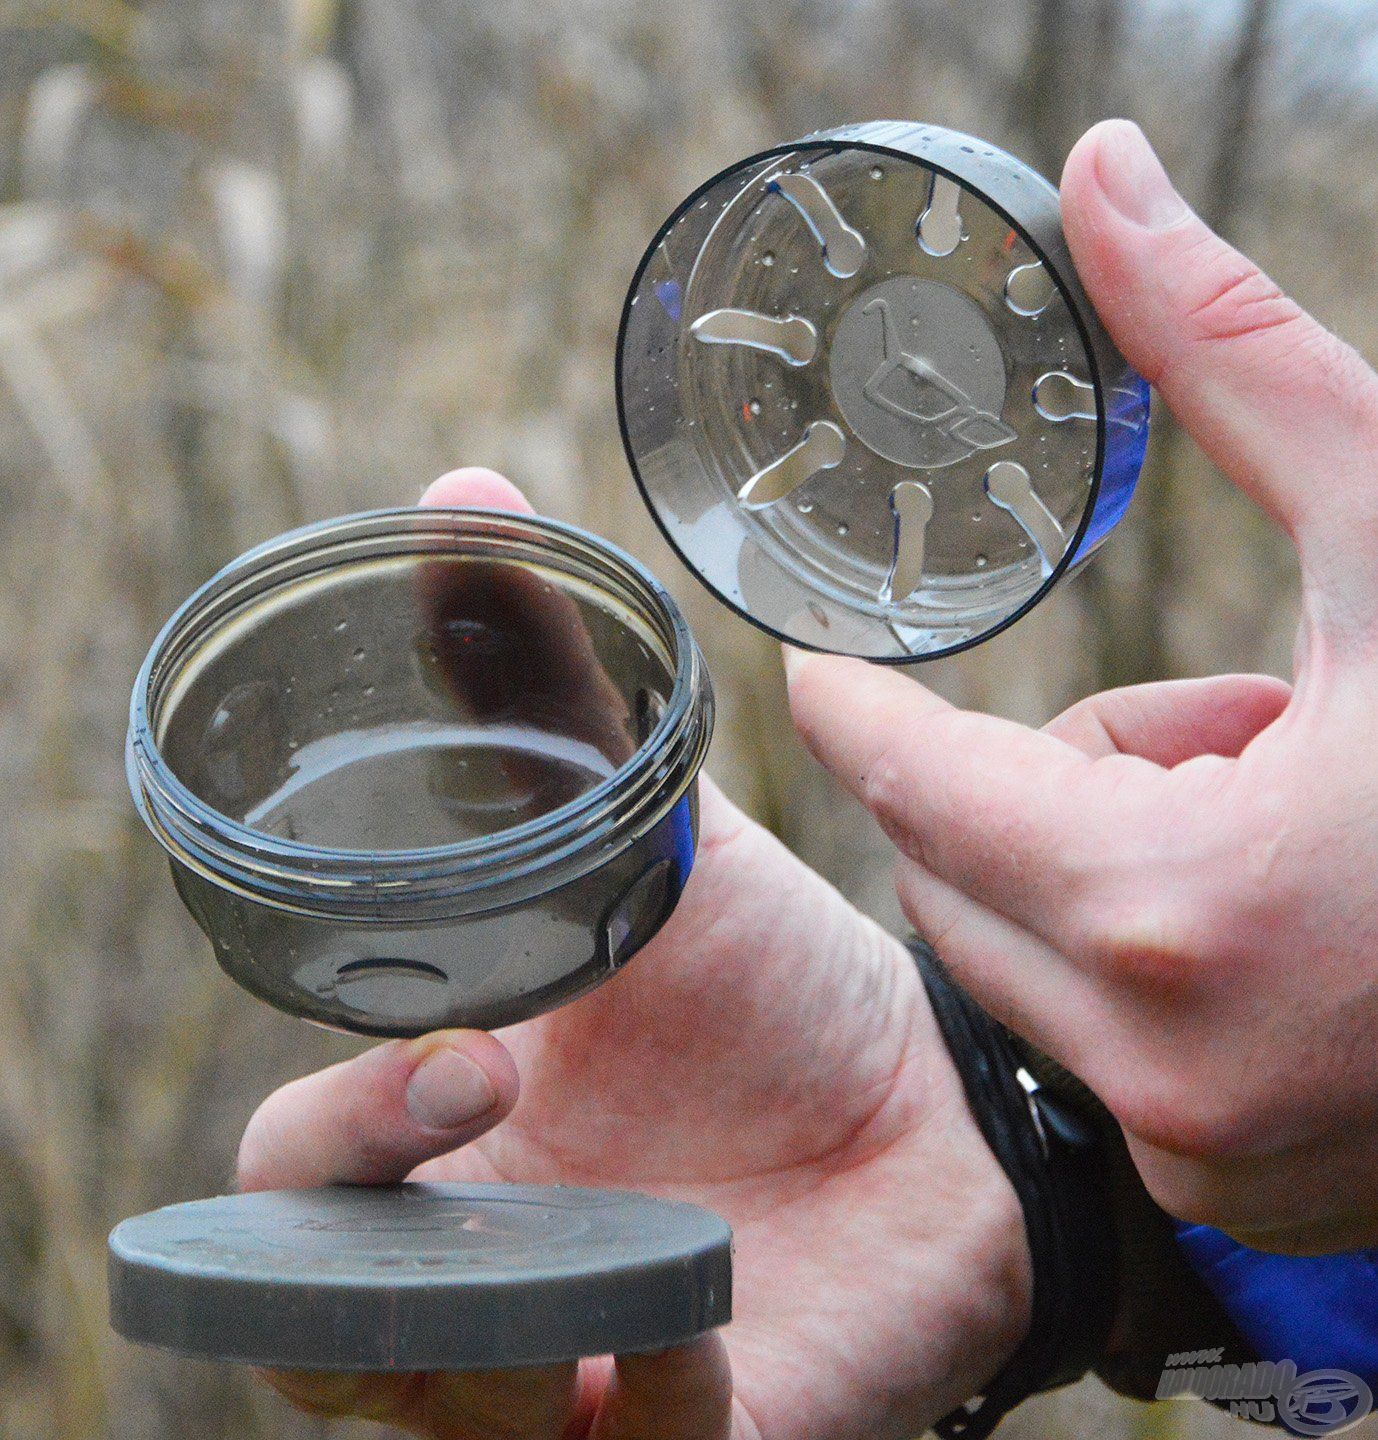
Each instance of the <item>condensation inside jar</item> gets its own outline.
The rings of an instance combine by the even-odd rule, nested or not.
[[[198,642],[166,689],[154,723],[159,749],[179,780],[202,801],[234,820],[281,839],[330,850],[401,851],[455,844],[504,831],[550,813],[610,778],[654,728],[673,685],[673,664],[662,643],[643,622],[610,597],[570,575],[525,561],[456,555],[394,555],[354,560],[291,581],[228,616]]]
[[[767,628],[800,643],[879,658],[916,657],[971,642],[1011,619],[1040,593],[1071,547],[1091,500],[1097,456],[1098,400],[1085,343],[1068,303],[1026,235],[978,194],[917,160],[865,148],[803,146],[726,174],[681,213],[652,252],[629,302],[619,378],[628,445],[647,497],[672,543],[716,592]]]

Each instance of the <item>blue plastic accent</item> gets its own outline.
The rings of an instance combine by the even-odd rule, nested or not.
[[[669,818],[674,850],[674,861],[677,871],[678,882],[681,887],[687,880],[694,864],[696,849],[692,809],[690,795],[686,794],[676,805]]]
[[[1108,395],[1106,409],[1106,442],[1100,489],[1088,528],[1073,557],[1073,565],[1086,558],[1124,516],[1134,492],[1143,466],[1148,442],[1150,417],[1150,386],[1136,375],[1132,384],[1117,388]]]
[[[1177,1226],[1178,1242],[1190,1264],[1227,1311],[1239,1330],[1262,1360],[1295,1362],[1299,1373],[1326,1368],[1347,1371],[1378,1390],[1378,1250],[1369,1249],[1311,1257],[1278,1256],[1246,1248],[1215,1229],[1182,1223]]]
[[[673,279],[658,281],[654,287],[654,292],[662,307],[673,323],[677,323],[681,320],[682,306],[682,296],[679,282]]]

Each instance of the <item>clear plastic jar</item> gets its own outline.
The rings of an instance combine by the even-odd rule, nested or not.
[[[704,661],[675,603],[641,566],[611,545],[561,523],[503,512],[427,509],[379,512],[333,520],[282,536],[238,558],[187,600],[156,639],[134,686],[127,754],[130,783],[144,821],[169,854],[179,891],[232,978],[275,1006],[325,1025],[371,1034],[404,1036],[443,1026],[495,1027],[540,1013],[599,983],[653,936],[674,908],[693,864],[697,828],[696,777],[712,733],[713,697]]]

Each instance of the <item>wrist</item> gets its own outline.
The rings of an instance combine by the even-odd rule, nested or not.
[[[1028,1335],[1032,1303],[1032,1263],[1024,1211],[1012,1184],[981,1131],[910,954],[904,955],[915,989],[913,1028],[914,1054],[923,1057],[929,1114],[925,1122],[931,1174],[924,1180],[927,1191],[940,1179],[943,1190],[934,1194],[932,1213],[947,1215],[943,1236],[931,1239],[935,1253],[945,1257],[938,1293],[916,1296],[916,1307],[926,1316],[945,1314],[946,1353],[927,1357],[926,1382],[907,1419],[912,1426],[924,1427],[985,1390],[1006,1367]]]
[[[911,947],[939,1031],[952,1060],[976,1126],[1014,1191],[1023,1217],[1030,1272],[1030,1297],[1026,1334],[1006,1366],[962,1407],[944,1416],[933,1428],[945,1440],[985,1440],[1006,1413],[1031,1395],[1074,1381],[1105,1358],[1120,1282],[1121,1258],[1105,1183],[1105,1145],[1092,1116],[1044,1090],[1030,1074],[1010,1033],[990,1018],[950,977],[930,947],[916,940]]]
[[[962,1251],[966,1257],[961,1268],[969,1288],[963,1299],[958,1332],[963,1338],[950,1373],[950,1385],[944,1387],[927,1419],[929,1423],[988,1391],[992,1381],[1006,1370],[1029,1334],[1032,1306],[1032,1262],[1023,1212],[1014,1189],[990,1153],[973,1119],[963,1126],[963,1140],[973,1151]]]

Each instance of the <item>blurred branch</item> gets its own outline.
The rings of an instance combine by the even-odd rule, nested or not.
[[[1055,176],[1070,145],[1069,136],[1073,121],[1074,98],[1070,91],[1072,59],[1080,52],[1075,45],[1077,27],[1070,0],[1032,0],[1030,8],[1029,41],[1024,68],[1012,95],[1012,124],[1028,133],[1031,144],[1030,162],[1045,174]]]
[[[1228,236],[1236,217],[1256,126],[1260,85],[1268,53],[1268,41],[1278,0],[1246,0],[1234,53],[1223,80],[1217,123],[1218,141],[1209,179],[1199,211],[1215,231]]]
[[[1175,670],[1168,627],[1179,574],[1173,521],[1180,510],[1180,486],[1193,449],[1191,440],[1160,403],[1155,409],[1153,439],[1143,477],[1133,532],[1138,543],[1137,572],[1129,583],[1118,583],[1112,566],[1093,567],[1084,577],[1087,596],[1095,616],[1097,689],[1165,677]],[[1244,201],[1248,163],[1254,142],[1260,88],[1269,53],[1269,39],[1279,0],[1247,0],[1222,81],[1214,122],[1214,148],[1206,185],[1198,209],[1207,222],[1228,238],[1234,228]]]
[[[1123,36],[1121,0],[1096,0],[1091,28],[1092,40],[1090,45],[1092,102],[1090,113],[1085,118],[1090,121],[1106,118],[1118,112],[1120,107],[1119,90],[1119,65]]]
[[[1122,0],[1031,0],[1028,41],[1023,68],[1011,93],[1010,126],[1029,135],[1031,163],[1055,180],[1075,140],[1092,121],[1103,118],[1115,107],[1119,40],[1122,27]]]
[[[127,51],[134,31],[141,21],[139,9],[127,0],[61,0],[57,3],[33,3],[29,0],[0,0],[0,26],[40,30],[56,26],[64,26],[87,35],[104,49],[122,53]]]

